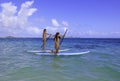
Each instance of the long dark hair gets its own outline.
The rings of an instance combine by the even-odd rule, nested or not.
[[[46,30],[47,29],[44,29],[44,33]]]
[[[58,31],[55,35],[54,40],[56,39],[59,34],[59,33]]]

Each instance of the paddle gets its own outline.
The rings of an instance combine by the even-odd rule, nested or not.
[[[67,28],[63,36],[63,37],[60,42],[60,47],[62,43],[65,36],[67,32]]]

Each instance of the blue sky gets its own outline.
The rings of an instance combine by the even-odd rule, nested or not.
[[[120,0],[0,0],[0,37],[8,36],[9,35],[21,37],[41,37],[42,35],[42,31],[45,27],[46,28],[48,33],[54,34],[58,31],[62,34],[64,33],[65,29],[69,29],[68,30],[67,36],[70,37],[92,38],[120,38]]]

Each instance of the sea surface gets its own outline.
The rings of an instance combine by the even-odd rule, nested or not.
[[[70,52],[74,53],[75,52],[90,51],[90,53],[81,55],[65,56],[45,56],[37,55],[34,53],[30,53],[26,51],[31,50],[40,50],[41,48],[42,43],[42,39],[38,38],[0,38],[0,81],[120,81],[120,39],[104,39],[96,38],[98,39],[92,38],[68,38],[64,39],[61,46],[60,45],[60,49],[70,49],[70,50],[66,52]],[[52,38],[47,41],[47,45],[46,49],[54,49],[54,43]]]

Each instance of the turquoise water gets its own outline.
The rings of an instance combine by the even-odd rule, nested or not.
[[[43,56],[37,55],[33,53],[28,53],[27,50],[39,50],[40,48],[41,43],[41,39],[37,38],[28,38],[30,39],[24,38],[16,38],[2,39],[1,37],[0,42],[0,81],[120,81],[120,39],[87,39],[71,38],[64,39],[64,40],[61,46],[61,50],[66,48],[71,50],[67,52],[76,52],[89,50],[91,52],[90,53],[82,55],[76,56]],[[52,44],[54,44],[52,39],[49,39],[47,43],[47,49],[53,49],[54,45]]]

